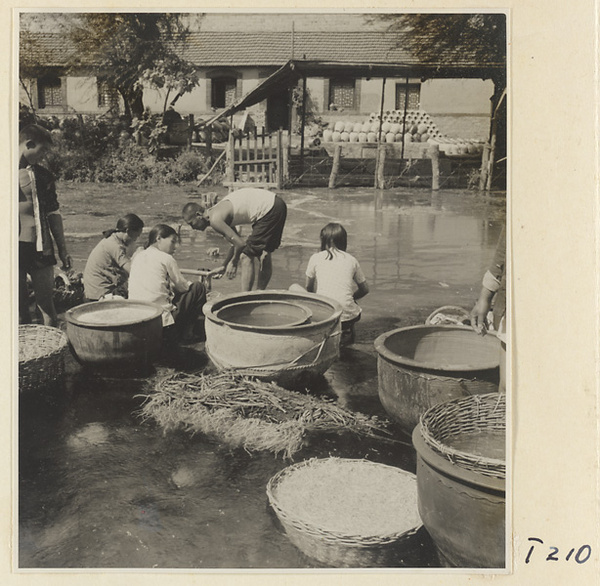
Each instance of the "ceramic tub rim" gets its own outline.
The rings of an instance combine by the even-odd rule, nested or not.
[[[303,324],[312,318],[312,311],[305,307],[291,301],[280,300],[276,299],[265,299],[261,300],[247,300],[228,304],[215,310],[217,314],[217,319],[220,319],[228,324],[247,325],[236,322],[230,322],[218,316],[218,313],[232,307],[236,307],[245,305],[256,304],[261,302],[265,304],[278,304],[290,306],[300,310],[303,315],[302,319],[298,318],[288,323],[284,324],[278,327],[295,327]],[[277,326],[251,326],[254,327],[260,327],[271,328]]]
[[[417,454],[427,465],[435,470],[442,475],[471,486],[500,495],[505,496],[506,492],[506,479],[496,478],[480,474],[474,471],[468,470],[459,466],[454,464],[442,456],[436,453],[425,441],[421,432],[421,424],[419,423],[414,428],[412,434],[412,442]]]
[[[65,312],[65,318],[68,324],[76,326],[80,328],[86,328],[96,330],[113,330],[117,328],[143,324],[153,321],[162,316],[163,310],[159,305],[151,302],[125,299],[121,300],[113,299],[88,302],[74,307]],[[91,306],[97,307],[100,304],[112,305],[114,307],[135,306],[141,306],[155,310],[152,314],[141,319],[133,319],[125,321],[106,323],[92,323],[81,321],[77,318],[77,314],[81,313]]]
[[[407,366],[413,368],[424,370],[442,372],[477,372],[496,369],[499,367],[499,359],[488,363],[482,363],[476,366],[467,364],[446,364],[442,365],[430,362],[418,361],[405,356],[394,353],[386,347],[386,341],[396,334],[412,330],[456,330],[472,332],[473,335],[477,335],[470,326],[450,325],[428,325],[417,325],[398,328],[385,332],[377,337],[374,342],[375,349],[379,356],[391,363],[400,366]],[[498,339],[493,332],[489,332],[485,335]]]
[[[271,289],[266,290],[232,293],[207,302],[203,307],[203,313],[207,320],[219,326],[228,327],[235,330],[240,330],[257,333],[285,333],[290,331],[303,333],[320,328],[328,324],[335,324],[341,319],[342,307],[334,300],[324,296],[312,293],[292,292],[288,290]],[[280,295],[284,295],[313,302],[318,301],[332,308],[332,315],[320,321],[311,321],[307,323],[293,326],[288,325],[274,326],[255,326],[225,321],[217,316],[216,312],[230,303],[236,303],[244,300],[251,301],[247,297],[259,299],[281,301]]]

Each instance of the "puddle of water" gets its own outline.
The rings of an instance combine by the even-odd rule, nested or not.
[[[23,568],[301,568],[319,567],[289,542],[268,506],[265,490],[269,478],[287,464],[269,453],[249,454],[243,451],[230,451],[202,437],[179,432],[164,434],[154,424],[142,422],[136,415],[145,381],[136,379],[109,379],[89,374],[69,358],[65,385],[46,391],[44,396],[20,398],[19,460],[19,565]],[[484,270],[491,259],[504,216],[504,206],[466,192],[399,190],[375,193],[368,189],[338,190],[314,189],[282,193],[290,208],[282,247],[273,254],[274,271],[271,288],[287,288],[292,282],[302,282],[309,256],[319,249],[319,231],[328,221],[340,221],[349,231],[348,251],[357,257],[370,284],[371,293],[360,301],[364,314],[356,327],[357,340],[324,375],[310,382],[311,392],[335,398],[340,406],[372,415],[385,416],[377,395],[377,362],[372,340],[392,328],[421,323],[434,309],[443,305],[473,306]],[[317,456],[361,457],[415,471],[415,455],[408,438],[397,431],[389,443],[343,435],[312,437],[294,461]],[[184,228],[182,246],[175,256],[184,268],[206,267],[221,261],[206,254],[209,248],[219,247],[225,253],[225,241],[211,233],[195,233]],[[404,548],[401,565],[409,567],[436,567],[442,565],[425,530],[419,531]],[[163,216],[174,219],[190,194],[181,193],[167,204],[135,190],[128,204],[134,211],[143,199],[147,204],[146,226],[151,226]],[[79,271],[99,237],[89,238],[85,224],[77,231],[78,214],[65,219],[71,253]],[[191,370],[203,367],[207,358],[192,348],[174,357],[171,366]],[[238,291],[240,282],[223,279],[212,282],[214,290],[227,294]]]

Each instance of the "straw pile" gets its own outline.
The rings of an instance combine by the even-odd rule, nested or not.
[[[192,433],[203,433],[231,447],[242,447],[248,451],[267,450],[290,459],[303,445],[306,435],[311,432],[349,432],[374,437],[380,437],[386,426],[376,418],[345,410],[328,401],[282,388],[274,383],[262,381],[230,372],[221,372],[216,374],[169,373],[155,378],[151,384],[152,392],[144,396],[144,401],[139,413],[144,420],[153,420],[166,431],[183,429]]]

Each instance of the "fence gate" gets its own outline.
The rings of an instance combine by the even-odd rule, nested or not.
[[[225,185],[231,189],[243,187],[261,187],[281,189],[288,182],[289,140],[289,135],[280,129],[274,133],[267,133],[263,131],[259,134],[256,129],[244,137],[237,137],[230,131],[227,149],[227,168]]]

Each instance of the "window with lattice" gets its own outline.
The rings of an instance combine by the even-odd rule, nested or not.
[[[339,78],[337,79],[331,79],[329,87],[329,110],[344,108],[342,109],[354,110],[356,102],[355,97],[355,80],[346,78],[344,79]]]
[[[107,82],[99,78],[97,82],[98,108],[114,108],[118,103],[118,98],[116,90],[108,85]]]
[[[56,77],[49,78],[43,78],[38,81],[38,100],[40,109],[53,106],[62,106],[63,102],[61,78]]]
[[[396,83],[396,89],[395,110],[404,110],[406,97],[408,99],[407,110],[418,110],[420,106],[420,83]]]

